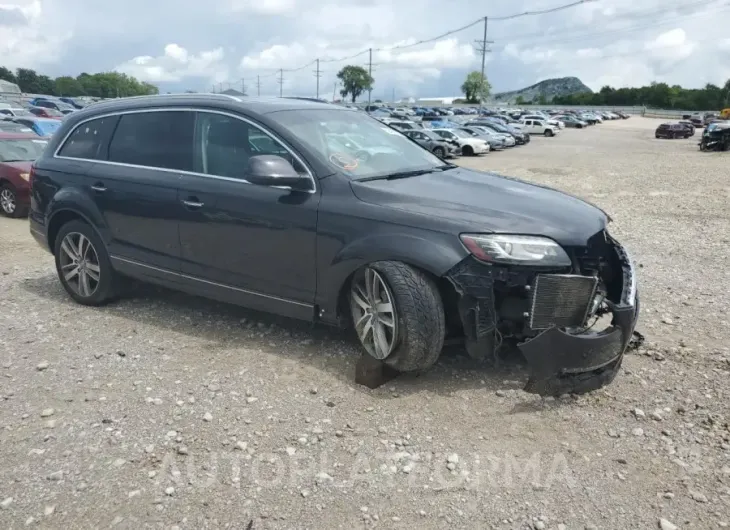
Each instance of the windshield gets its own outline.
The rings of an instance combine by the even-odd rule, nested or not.
[[[452,132],[452,133],[461,138],[470,138],[472,135],[462,130],[456,129],[450,131]]]
[[[26,109],[22,108],[13,108],[12,111],[15,116],[33,116],[33,114]]]
[[[273,112],[267,116],[287,129],[335,169],[354,179],[386,175],[417,170],[428,170],[443,166],[443,162],[437,157],[410,140],[399,132],[365,114],[331,109],[314,109]]]
[[[0,162],[35,161],[42,153],[48,141],[37,139],[0,139]]]
[[[60,121],[52,120],[46,121],[36,121],[37,126],[41,131],[45,135],[51,135],[60,127],[61,123]]]

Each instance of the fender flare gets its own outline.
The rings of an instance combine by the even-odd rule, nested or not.
[[[410,234],[389,233],[385,234],[373,234],[353,241],[343,247],[328,264],[321,264],[318,274],[318,285],[316,302],[320,309],[320,319],[332,323],[337,323],[337,315],[340,292],[352,274],[363,266],[376,261],[399,261],[421,269],[439,278],[470,254],[455,235],[430,232],[427,237]]]
[[[45,221],[46,235],[49,247],[52,247],[51,231],[56,228],[53,223],[59,216],[71,213],[81,218],[86,222],[97,232],[104,243],[108,245],[111,239],[111,235],[106,224],[104,217],[92,198],[79,187],[68,187],[60,190],[53,198],[49,205]]]

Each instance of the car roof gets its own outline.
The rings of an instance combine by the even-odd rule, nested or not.
[[[0,140],[13,139],[35,139],[42,140],[37,134],[24,133],[2,132],[0,130]]]
[[[244,96],[240,97],[223,94],[186,94],[139,96],[106,100],[99,102],[73,113],[80,119],[101,114],[164,107],[178,107],[194,106],[213,107],[233,109],[238,108],[256,114],[267,114],[278,111],[299,110],[336,110],[347,111],[351,110],[340,106],[318,101],[303,99],[271,97],[252,97]]]

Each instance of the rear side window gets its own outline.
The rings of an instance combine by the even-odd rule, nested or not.
[[[114,128],[119,118],[118,116],[109,116],[88,121],[77,126],[60,149],[59,156],[74,158],[96,160],[102,160],[106,159],[106,152],[109,140],[114,130]]]
[[[193,171],[193,142],[195,117],[192,111],[151,111],[121,115],[109,148],[108,161],[158,168],[188,171]]]

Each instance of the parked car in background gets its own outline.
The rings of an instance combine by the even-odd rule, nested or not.
[[[685,126],[681,124],[663,123],[658,126],[655,132],[655,138],[668,138],[672,139],[683,138],[688,138],[690,135],[689,130]]]
[[[16,122],[11,119],[0,119],[0,132],[11,133],[34,134],[38,136],[31,128],[26,125]]]
[[[555,128],[565,128],[565,123],[562,123],[561,121],[554,118],[547,118],[542,115],[534,114],[529,114],[521,117],[520,119],[520,123],[525,124],[525,120],[541,121]]]
[[[701,128],[705,126],[705,117],[699,114],[692,114],[689,119],[693,126],[697,128]]]
[[[77,109],[75,107],[69,104],[62,101],[45,97],[37,97],[30,101],[31,106],[39,107],[56,110],[62,114],[66,114],[74,111]]]
[[[689,137],[694,136],[695,132],[695,128],[691,122],[687,120],[682,120],[678,122],[678,124],[684,126],[689,132]]]
[[[522,145],[529,143],[530,139],[529,135],[521,130],[516,129],[510,126],[507,126],[481,118],[469,121],[464,125],[469,126],[477,126],[484,127],[498,133],[509,134],[515,139],[517,145]]]
[[[436,128],[431,131],[445,139],[454,141],[459,144],[462,156],[473,156],[488,153],[490,149],[490,147],[486,140],[475,138],[463,131],[457,129],[443,128]]]
[[[479,138],[485,140],[489,145],[491,151],[501,150],[505,148],[506,144],[503,138],[498,137],[496,133],[487,132],[471,127],[459,127],[458,130],[463,131],[475,138]]]
[[[505,147],[512,147],[516,145],[515,137],[508,133],[498,132],[495,131],[486,127],[473,125],[467,127],[486,134],[492,137],[498,138],[503,141]]]
[[[577,117],[586,122],[590,125],[595,125],[603,121],[601,117],[593,113],[589,112],[584,112]]]
[[[36,117],[32,118],[28,117],[19,117],[12,120],[29,128],[38,135],[44,137],[51,137],[61,125],[61,120],[57,119],[41,118]]]
[[[416,130],[403,130],[402,133],[415,141],[438,157],[443,159],[459,155],[460,147],[458,144],[447,141],[437,134],[429,130],[422,129]]]
[[[28,134],[0,132],[0,213],[9,217],[22,217],[27,215],[30,201],[28,181],[32,162],[40,156],[48,142],[32,133]]]
[[[5,119],[20,116],[34,116],[28,109],[20,107],[13,107],[1,108],[0,106],[0,119]]]
[[[29,112],[33,115],[39,117],[53,119],[62,119],[64,115],[63,113],[59,111],[52,108],[38,107],[33,106],[28,108]]]
[[[551,137],[558,133],[560,129],[557,126],[551,125],[541,120],[535,119],[523,119],[522,121],[524,125],[523,131],[529,134],[534,134],[543,135],[547,137]]]
[[[571,128],[582,128],[587,127],[588,124],[572,115],[559,115],[555,117],[560,121],[565,124],[566,127]]]
[[[385,118],[380,121],[390,126],[399,130],[406,130],[417,129],[419,130],[423,128],[415,122],[407,120],[399,120],[391,118]]]

